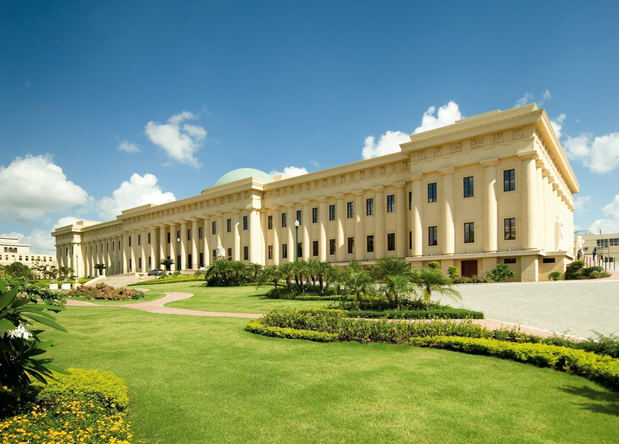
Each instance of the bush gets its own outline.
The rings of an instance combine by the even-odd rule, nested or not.
[[[293,290],[291,291],[286,287],[280,287],[271,289],[265,294],[267,298],[276,299],[307,300],[338,300],[342,297],[340,295],[336,295],[334,289],[329,289],[321,293],[319,287],[311,285],[304,285],[302,289],[297,288],[297,286],[293,286]]]
[[[76,400],[86,404],[90,402],[107,409],[115,409],[122,411],[127,409],[129,401],[127,387],[122,379],[110,372],[99,372],[95,370],[77,369],[68,369],[68,374],[55,374],[54,379],[49,381],[40,391],[37,396],[37,401],[53,407],[64,402],[71,402]]]
[[[96,287],[91,287],[81,286],[73,290],[69,290],[66,294],[69,298],[77,297],[86,299],[124,301],[125,300],[134,300],[144,298],[144,293],[138,290],[127,288],[116,289],[101,283],[96,285]]]
[[[70,373],[66,375],[56,375],[57,379],[42,388],[34,403],[22,406],[22,411],[17,415],[0,422],[0,428],[4,442],[87,442],[92,443],[127,442],[131,439],[130,424],[126,419],[128,402],[127,388],[123,380],[109,372],[100,373],[93,370],[70,369]]]
[[[448,308],[438,308],[423,310],[349,310],[347,316],[359,318],[374,318],[397,319],[464,319],[468,318],[475,319],[484,319],[483,313],[471,310],[446,307]]]
[[[555,271],[550,273],[549,272],[548,278],[553,281],[557,281],[561,279],[561,272]]]
[[[488,355],[520,362],[530,363],[542,367],[547,367],[576,374],[615,387],[619,387],[619,360],[606,356],[602,356],[588,352],[555,345],[523,343],[516,343],[484,338],[471,338],[445,336],[435,337],[416,337],[411,339],[411,345],[440,348],[458,351],[467,353]]]
[[[488,272],[488,277],[493,281],[498,282],[502,282],[509,278],[513,277],[514,273],[508,265],[502,264],[498,264],[495,268]]]
[[[565,278],[567,280],[592,279],[596,279],[610,276],[606,273],[605,273],[603,268],[599,266],[585,267],[584,261],[574,261],[568,265],[566,269]]]
[[[460,277],[460,274],[456,266],[449,266],[448,269],[448,275],[450,279],[455,280],[455,279]]]
[[[267,326],[263,325],[260,321],[253,321],[248,324],[246,328],[248,331],[266,336],[294,339],[305,339],[320,342],[333,342],[338,339],[337,335],[329,333],[310,330],[303,330],[290,328],[286,328]]]

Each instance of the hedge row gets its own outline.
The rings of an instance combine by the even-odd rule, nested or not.
[[[358,318],[370,318],[375,319],[379,318],[390,319],[474,319],[484,319],[483,312],[474,311],[465,309],[451,308],[437,308],[439,309],[417,310],[348,310],[348,316]]]
[[[432,337],[417,337],[411,338],[410,343],[416,346],[440,348],[468,353],[492,356],[531,364],[541,367],[547,367],[575,374],[615,387],[619,387],[619,361],[609,356],[602,356],[586,351],[559,346],[543,344],[521,343],[508,342],[494,339],[444,336],[436,336]]]
[[[305,339],[320,342],[333,342],[338,339],[337,335],[320,331],[306,330],[268,326],[263,324],[258,320],[249,323],[246,328],[248,331],[266,336],[294,339]]]

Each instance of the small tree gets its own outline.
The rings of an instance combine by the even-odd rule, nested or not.
[[[362,297],[368,290],[373,285],[373,281],[369,273],[363,270],[355,272],[349,274],[347,281],[347,288],[354,294],[357,299],[358,305],[361,306],[362,302]]]
[[[99,272],[99,276],[103,275],[103,271],[108,267],[104,264],[102,263],[98,263],[94,265],[94,268]]]
[[[502,282],[509,278],[513,277],[514,273],[508,265],[502,264],[498,264],[495,268],[488,272],[488,277],[492,280],[496,282]]]
[[[33,278],[33,274],[29,267],[25,265],[20,262],[13,262],[12,264],[8,265],[5,269],[6,274],[10,276],[17,277],[23,277],[29,280]]]
[[[389,275],[385,277],[381,285],[381,291],[387,298],[393,308],[400,309],[400,304],[402,299],[406,298],[408,299],[410,294],[414,292],[414,289],[409,275],[405,274],[401,275],[394,275],[396,276]]]
[[[433,292],[435,292],[452,297],[453,299],[458,300],[462,298],[456,290],[451,287],[451,281],[444,275],[440,269],[433,269],[423,268],[413,273],[413,282],[422,289],[421,299],[425,306],[427,307],[431,302]]]
[[[453,266],[449,266],[451,267],[448,267],[448,275],[449,277],[452,281],[460,277],[459,271],[457,267]]]
[[[167,271],[170,271],[171,267],[174,263],[174,260],[170,258],[166,258],[161,260],[160,263],[162,265],[165,267]]]

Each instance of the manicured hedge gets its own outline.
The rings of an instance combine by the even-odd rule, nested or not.
[[[533,364],[542,367],[547,367],[575,374],[615,387],[619,387],[619,361],[609,356],[603,356],[581,350],[558,346],[544,344],[516,343],[484,338],[474,338],[443,336],[434,336],[432,337],[417,337],[411,338],[410,343],[416,346],[441,348],[468,353],[495,356],[500,358]]]
[[[132,286],[139,286],[163,284],[173,283],[180,282],[186,282],[197,281],[204,282],[204,276],[184,275],[178,275],[176,276],[172,275],[149,280],[142,281],[129,285]]]
[[[248,331],[266,336],[294,339],[305,339],[320,342],[333,342],[338,339],[337,335],[329,333],[310,330],[306,330],[268,326],[264,325],[258,320],[249,323],[246,328]]]
[[[464,319],[468,318],[473,319],[484,319],[483,312],[474,311],[465,309],[451,308],[438,308],[440,309],[416,310],[348,310],[348,316],[358,318],[364,318],[405,319]]]

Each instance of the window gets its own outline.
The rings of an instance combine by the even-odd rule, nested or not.
[[[271,245],[269,245],[267,250],[268,252],[268,258],[270,261],[273,257],[273,246]]]
[[[148,258],[148,268],[151,268],[152,266],[152,258],[150,255]]]
[[[302,210],[297,210],[296,213],[296,221],[298,221],[301,226],[302,224]]]
[[[212,229],[212,234],[215,235],[217,233],[216,222],[217,221],[213,221],[211,225]]]
[[[515,240],[516,238],[516,229],[515,218],[505,218],[504,221],[504,240]]]
[[[336,250],[336,240],[334,239],[329,239],[329,253],[330,255],[334,255]]]
[[[141,236],[139,233],[137,236],[137,245],[140,246],[141,244]]]
[[[612,238],[608,241],[610,242],[610,246],[619,246],[619,238]]]
[[[232,258],[232,248],[228,248],[227,251],[227,256],[230,261]]]
[[[504,264],[516,264],[516,258],[505,258],[504,260]]]
[[[199,227],[198,230],[198,238],[201,239],[203,238],[203,227]]]
[[[299,258],[303,256],[303,246],[302,242],[298,242],[297,245],[297,258]]]
[[[347,239],[347,248],[348,254],[350,254],[354,253],[354,237],[350,237],[348,238]]]
[[[328,208],[328,217],[329,221],[334,221],[336,217],[336,207],[334,204],[330,204]]]
[[[128,238],[128,246],[131,247],[132,245],[132,238],[130,235]],[[169,243],[169,238],[168,241]]]
[[[167,235],[167,243],[170,244],[171,240],[171,232],[168,232]]]
[[[242,219],[243,229],[244,230],[248,230],[248,216],[246,215],[244,215]]]
[[[427,186],[427,197],[428,203],[438,202],[437,201],[437,183],[435,182],[433,183],[429,183]]]
[[[596,242],[597,247],[603,248],[607,248],[609,246],[609,242],[608,239],[597,239]]]
[[[285,242],[282,246],[281,250],[282,258],[285,259],[288,257],[288,251],[287,247],[288,247],[286,243]]]
[[[542,260],[543,263],[555,263],[555,259],[554,257],[548,258],[550,257],[544,257]]]
[[[226,230],[228,233],[232,231],[231,228],[231,224],[232,222],[230,218],[229,218],[227,219],[226,220]]]
[[[388,233],[387,236],[387,250],[390,251],[394,251],[395,249],[395,233]]]
[[[504,170],[504,192],[508,192],[516,190],[515,189],[515,172],[514,168],[509,170]]]
[[[387,204],[386,211],[387,213],[391,213],[394,212],[395,195],[391,194],[389,195],[387,195]]]
[[[409,231],[408,236],[408,248],[411,249],[412,249],[412,231]]]
[[[366,249],[368,253],[370,253],[374,252],[374,236],[372,235],[368,235],[366,241]]]
[[[411,210],[412,210],[412,192],[409,191],[408,194],[408,209]]]
[[[248,251],[248,246],[244,246],[243,249],[243,260],[247,261],[248,259],[249,254]]]
[[[470,177],[464,177],[463,180],[463,197],[466,198],[473,197],[474,195],[474,180],[473,176],[468,176]]]
[[[317,207],[313,207],[312,210],[312,223],[317,223],[318,221],[318,209]]]
[[[268,216],[267,219],[267,226],[270,231],[273,227],[273,218],[272,216]]]
[[[437,226],[432,226],[428,227],[428,245],[431,246],[437,246],[438,242],[437,231]]]
[[[204,267],[204,253],[199,253],[199,267]]]
[[[366,200],[366,216],[370,216],[374,214],[374,200],[373,198],[369,198],[367,199]]]
[[[151,244],[151,235],[150,231],[147,235],[147,243],[150,244]],[[109,250],[109,247],[108,248]]]
[[[282,228],[287,227],[287,213],[282,213],[281,216],[281,226]]]
[[[191,241],[191,237],[192,233],[191,234],[191,229],[188,229],[187,232],[187,240],[190,241]]]
[[[464,243],[474,243],[474,222],[470,222],[468,223],[464,223]]]
[[[314,256],[318,256],[319,254],[319,242],[317,241],[313,241],[312,244],[312,255]]]
[[[177,231],[177,242],[180,242],[181,238],[181,232],[179,231]]]
[[[141,270],[142,268],[142,259],[140,256],[138,259],[138,270]]]
[[[218,250],[214,249],[213,248],[212,253],[213,258],[216,258],[217,256],[217,251]],[[169,260],[169,257],[168,258]]]
[[[347,218],[349,218],[349,219],[354,217],[354,202],[350,201],[351,202],[347,202]]]

